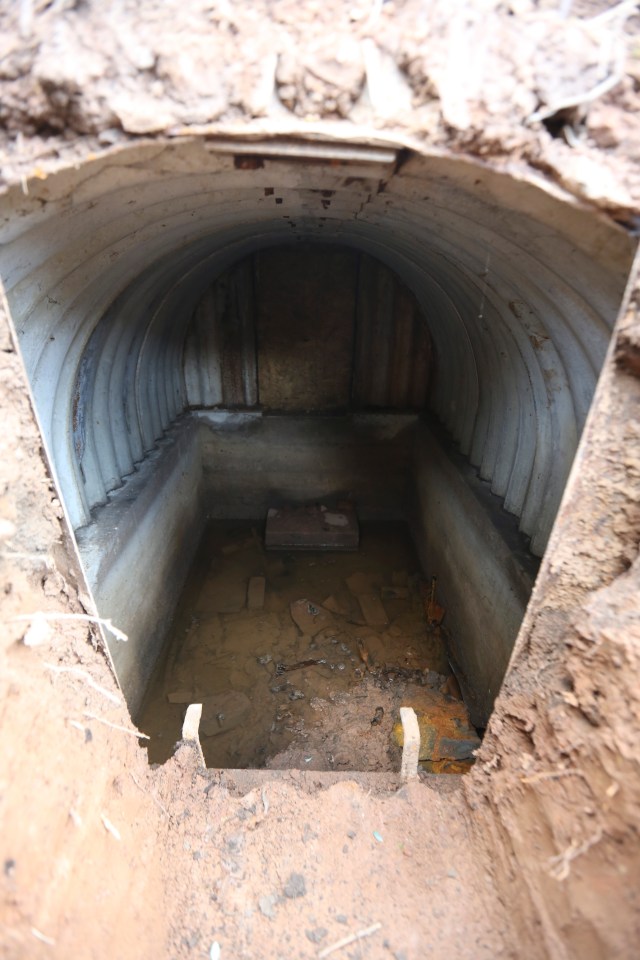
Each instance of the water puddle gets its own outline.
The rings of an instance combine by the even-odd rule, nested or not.
[[[149,737],[149,762],[162,763],[171,757],[188,703],[202,702],[201,739],[206,762],[209,767],[378,771],[398,769],[400,754],[399,707],[415,707],[420,721],[425,768],[435,772],[464,772],[472,761],[472,751],[479,743],[449,669],[440,626],[427,622],[428,592],[406,527],[401,524],[363,525],[359,550],[354,553],[266,551],[255,524],[235,521],[209,523],[177,610],[165,658],[156,670],[138,724]]]

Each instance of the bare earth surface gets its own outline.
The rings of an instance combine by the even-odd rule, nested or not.
[[[640,22],[635,3],[610,4],[607,0],[511,0],[481,0],[457,5],[445,0],[355,0],[351,3],[279,0],[242,4],[221,0],[139,3],[126,0],[111,3],[33,0],[0,9],[0,140],[5,151],[4,180],[38,177],[55,166],[132,139],[161,134],[172,136],[246,134],[249,120],[255,132],[303,136],[322,122],[338,137],[357,137],[364,127],[388,135],[479,157],[512,171],[533,169],[575,195],[613,213],[621,222],[634,224],[640,197],[640,176],[635,158],[640,154]]]

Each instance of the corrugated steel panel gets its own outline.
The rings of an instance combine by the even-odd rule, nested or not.
[[[358,281],[357,328],[354,366],[353,401],[356,408],[419,409],[425,407],[429,386],[429,372],[432,358],[431,343],[426,323],[416,300],[390,269],[371,257],[362,254]]]

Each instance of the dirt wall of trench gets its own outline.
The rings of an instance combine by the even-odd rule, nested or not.
[[[549,956],[632,957],[640,932],[638,835],[639,831],[640,773],[637,739],[640,705],[638,682],[640,629],[640,456],[640,385],[638,359],[640,340],[640,289],[635,286],[618,325],[557,520],[481,752],[481,761],[467,782],[467,797],[487,825],[491,850],[500,852],[504,868],[515,887],[531,898]]]

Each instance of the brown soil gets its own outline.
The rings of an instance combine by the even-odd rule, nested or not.
[[[332,123],[339,136],[358,136],[358,126],[480,157],[513,170],[533,168],[574,194],[613,213],[621,221],[633,224],[640,197],[640,174],[635,159],[640,153],[640,21],[631,4],[618,4],[618,15],[611,15],[609,0],[526,0],[475,2],[453,8],[449,0],[389,0],[377,4],[358,0],[349,4],[269,0],[248,4],[191,0],[157,3],[40,2],[29,0],[0,10],[0,139],[5,151],[4,178],[39,177],[58,165],[142,136],[242,133],[252,121],[255,130],[301,135],[319,121]]]

